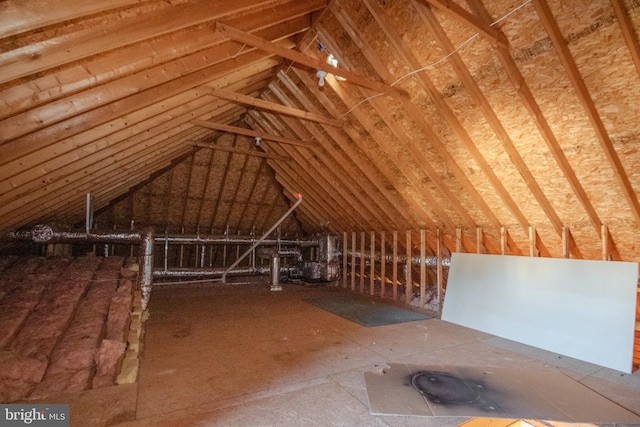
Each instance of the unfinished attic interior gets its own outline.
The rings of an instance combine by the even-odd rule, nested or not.
[[[379,425],[457,425],[478,418],[541,419],[562,422],[640,424],[640,301],[638,288],[640,249],[640,1],[636,0],[58,0],[7,0],[0,3],[0,404],[69,405],[71,425]],[[427,384],[445,379],[483,393],[451,403],[433,395]]]

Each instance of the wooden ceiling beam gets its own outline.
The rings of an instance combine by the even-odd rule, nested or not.
[[[481,21],[475,16],[457,4],[452,0],[418,0],[436,8],[457,21],[472,29],[493,44],[505,48],[508,46],[508,41],[501,32],[494,29],[491,25]]]
[[[331,74],[340,76],[355,84],[378,92],[400,97],[407,97],[408,93],[392,87],[380,82],[372,80],[359,74],[344,69],[333,67],[325,62],[312,57],[307,56],[297,51],[285,48],[274,43],[251,34],[244,32],[218,21],[216,25],[216,29],[227,37],[238,42],[244,43],[269,53],[280,56],[293,62],[316,70],[321,70]]]
[[[256,150],[249,150],[243,149],[224,146],[218,144],[202,142],[194,142],[193,145],[201,148],[222,151],[251,156],[263,158],[280,161],[291,161],[291,157],[282,156],[278,156],[272,155],[262,151]]]
[[[636,221],[636,226],[640,226],[640,205],[636,193],[622,164],[599,114],[582,76],[570,52],[566,41],[548,5],[545,0],[532,0],[539,17],[551,39],[562,64],[586,113],[612,169],[617,182],[621,188],[630,209]]]
[[[215,123],[210,121],[198,120],[193,120],[191,123],[195,125],[211,129],[248,136],[265,140],[283,143],[284,144],[292,145],[304,147],[311,149],[316,148],[312,144],[298,140],[287,138],[277,135],[263,133],[248,129],[227,125],[220,123]]]
[[[282,114],[310,121],[327,124],[332,126],[341,127],[345,125],[344,121],[323,116],[294,108],[288,107],[283,105],[265,101],[261,99],[252,97],[238,93],[232,92],[222,89],[204,85],[203,89],[210,95],[230,101],[252,106],[257,108]]]

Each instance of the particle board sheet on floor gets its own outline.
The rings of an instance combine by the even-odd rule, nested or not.
[[[378,301],[354,295],[342,294],[338,294],[305,299],[305,301],[315,306],[352,321],[366,327],[370,327],[409,322],[419,320],[425,320],[430,317],[421,313],[397,307]]]
[[[638,270],[637,263],[475,254],[453,253],[441,320],[443,320],[602,366],[630,373],[632,366]]]
[[[640,423],[640,416],[607,399],[573,379],[557,371],[507,368],[488,368],[457,366],[425,366],[405,364],[391,364],[382,372],[365,372],[364,376],[371,413],[375,415],[396,415],[434,417],[477,417],[531,419],[567,422],[615,423]]]

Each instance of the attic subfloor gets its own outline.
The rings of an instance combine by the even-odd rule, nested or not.
[[[627,375],[525,346],[435,319],[367,328],[318,308],[303,300],[342,289],[324,286],[314,288],[285,283],[282,292],[271,292],[264,282],[231,286],[156,287],[152,295],[137,386],[136,420],[123,423],[128,426],[261,425],[331,425],[368,426],[457,425],[465,419],[371,415],[363,375],[367,371],[380,371],[389,363],[411,363],[415,364],[551,370],[561,372],[632,411],[640,414],[640,374]]]
[[[609,399],[636,413],[640,413],[640,372],[628,375],[522,345],[432,318],[427,320],[373,327],[365,327],[311,305],[304,299],[345,291],[331,286],[308,287],[297,284],[284,284],[282,292],[271,292],[266,282],[231,285],[188,285],[154,286],[146,324],[137,383],[51,398],[49,403],[70,403],[72,425],[171,426],[283,426],[306,425],[331,426],[457,426],[467,418],[437,418],[371,415],[363,372],[381,372],[388,364],[401,363],[422,365],[479,367],[485,369],[505,368],[561,372]]]

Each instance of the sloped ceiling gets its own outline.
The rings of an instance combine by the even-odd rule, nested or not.
[[[76,223],[83,221],[86,193],[92,194],[100,225],[126,227],[130,221],[173,231],[264,230],[286,211],[300,192],[304,200],[286,227],[286,233],[427,230],[432,235],[440,228],[447,246],[482,252],[639,260],[640,182],[640,51],[638,47],[639,1],[464,0],[344,0],[248,1],[14,0],[1,2],[0,47],[0,233],[41,222]],[[326,63],[330,54],[338,60],[337,69]],[[320,87],[318,70],[329,72]]]

